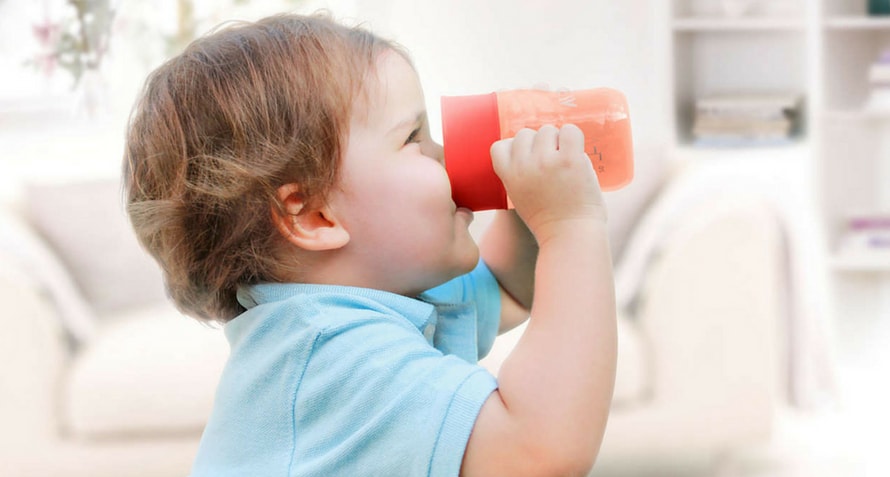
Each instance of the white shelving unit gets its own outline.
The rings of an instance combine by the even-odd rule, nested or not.
[[[807,86],[806,55],[800,53],[806,50],[807,30],[806,16],[796,12],[780,15],[767,12],[753,12],[748,16],[728,17],[722,13],[720,0],[672,0],[670,11],[673,94],[674,128],[677,134],[677,145],[682,148],[690,143],[695,99],[709,94],[742,91],[803,93]]]
[[[685,162],[708,161],[747,154],[761,158],[766,155],[788,163],[799,161],[799,173],[807,177],[810,192],[815,199],[815,213],[824,236],[824,251],[838,316],[863,310],[890,318],[890,254],[886,250],[845,252],[842,247],[850,214],[875,213],[890,214],[890,111],[871,111],[865,107],[872,90],[868,77],[869,68],[890,45],[890,16],[868,16],[866,0],[751,0],[749,10],[741,15],[727,15],[724,0],[670,0],[668,10],[671,122],[675,135],[673,158]],[[786,92],[804,97],[802,123],[789,148],[703,149],[693,145],[694,101],[706,95],[740,91],[751,92]]]
[[[823,206],[835,267],[840,272],[890,272],[890,265],[882,253],[868,254],[842,251],[841,246],[847,218],[854,213],[890,211],[890,138],[890,111],[876,112],[868,110],[865,106],[871,91],[867,76],[869,67],[883,51],[890,49],[890,17],[871,17],[866,14],[866,1],[846,0],[822,0],[821,48],[823,55],[821,67],[824,79],[825,112],[822,117],[822,132],[819,148],[821,154],[818,159],[823,171],[820,190],[824,191]]]
[[[717,32],[736,31],[747,32],[786,31],[805,30],[806,24],[802,20],[781,18],[730,18],[696,17],[676,18],[673,23],[674,30],[678,32],[706,32],[710,31]]]
[[[830,16],[826,17],[823,23],[824,27],[829,30],[880,30],[890,28],[890,18],[869,17],[864,15],[864,13],[854,15],[840,14],[830,14]]]

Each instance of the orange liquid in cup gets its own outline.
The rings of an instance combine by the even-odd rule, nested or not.
[[[575,124],[583,131],[585,138],[585,150],[595,168],[601,188],[605,191],[615,190],[629,183],[633,177],[633,152],[629,113],[625,96],[617,90],[605,88],[571,91],[512,90],[482,95],[442,97],[443,130],[446,168],[451,179],[454,198],[457,205],[475,210],[506,208],[510,205],[505,192],[491,165],[490,146],[497,140],[513,137],[522,128],[537,129],[544,125],[560,126],[569,123]]]

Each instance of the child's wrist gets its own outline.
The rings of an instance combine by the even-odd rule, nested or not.
[[[599,237],[608,237],[608,232],[606,215],[601,215],[581,216],[554,220],[538,225],[531,230],[537,241],[542,247],[547,243],[557,239],[577,237],[584,240],[595,240]]]

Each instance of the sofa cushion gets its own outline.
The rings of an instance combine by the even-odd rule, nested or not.
[[[64,265],[53,250],[18,215],[3,207],[0,211],[0,274],[14,270],[18,271],[17,280],[37,290],[52,303],[65,330],[74,343],[80,344],[91,339],[95,331],[95,322],[93,310],[83,297]]]
[[[143,305],[164,302],[165,298],[162,276],[158,266],[140,247],[130,226],[123,207],[120,182],[114,178],[62,183],[30,184],[25,191],[25,204],[29,220],[40,235],[44,237],[68,269],[86,299],[92,306],[97,316],[116,316],[118,311]]]
[[[634,321],[625,318],[620,313],[617,321],[618,343],[618,354],[616,379],[612,407],[632,406],[645,400],[650,396],[651,380],[650,375],[649,356],[645,338]],[[503,362],[518,342],[526,327],[527,322],[499,336],[496,340],[490,353],[479,363],[496,376]]]
[[[83,438],[98,438],[112,436],[200,433],[210,413],[216,386],[229,350],[228,344],[221,329],[215,329],[179,314],[171,305],[162,305],[134,312],[100,326],[96,338],[75,358],[66,385],[63,406],[67,428],[73,435]]]

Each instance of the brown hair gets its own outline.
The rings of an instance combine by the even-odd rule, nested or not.
[[[347,135],[352,105],[380,53],[387,49],[402,50],[364,30],[339,25],[323,14],[309,16],[279,15],[251,23],[235,23],[197,40],[150,75],[130,118],[123,172],[127,210],[139,241],[161,266],[170,297],[181,311],[204,320],[228,321],[244,310],[235,297],[239,285],[275,281],[281,266],[276,260],[276,248],[281,240],[272,220],[269,206],[278,205],[276,189],[283,184],[298,183],[305,201],[322,201],[336,181],[342,145]]]

